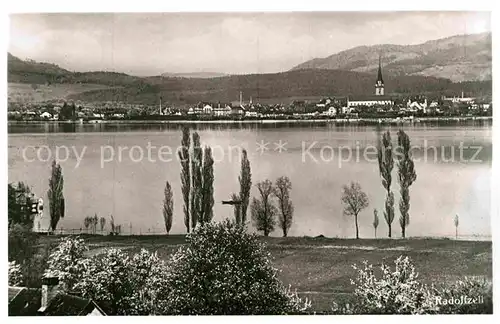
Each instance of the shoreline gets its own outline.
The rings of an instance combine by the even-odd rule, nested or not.
[[[493,121],[493,116],[469,116],[467,117],[446,117],[390,118],[368,118],[346,119],[275,119],[247,120],[159,120],[111,120],[63,121],[49,120],[45,121],[37,120],[24,120],[20,121],[12,120],[8,120],[8,126],[12,125],[33,124],[83,124],[87,125],[96,124],[264,124],[309,123],[347,124],[357,124],[361,123],[372,124],[402,124],[426,122],[451,122],[474,121]]]

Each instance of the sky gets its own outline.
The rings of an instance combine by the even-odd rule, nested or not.
[[[491,30],[491,17],[489,12],[327,12],[269,13],[97,13],[87,14],[74,13],[62,14],[10,14],[9,52],[19,58],[54,63],[72,71],[94,71],[98,70],[122,72],[138,76],[157,75],[162,73],[215,72],[232,74],[253,73],[269,73],[286,71],[298,64],[316,57],[325,57],[359,45],[392,44],[409,45],[460,34],[474,34]]]

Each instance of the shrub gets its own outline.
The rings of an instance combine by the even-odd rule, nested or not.
[[[456,283],[446,286],[439,291],[436,301],[439,305],[439,313],[446,314],[493,314],[493,302],[492,285],[491,281],[481,278],[466,278],[463,280],[457,281]]]
[[[220,224],[208,223],[197,227],[187,238],[187,246],[180,248],[172,257],[166,286],[169,294],[163,298],[167,305],[166,312],[173,314],[283,314],[299,312],[308,308],[310,304],[302,301],[299,297],[284,286],[277,277],[277,270],[272,267],[269,254],[262,243],[258,242],[256,235],[246,233],[244,227],[227,220]]]
[[[110,315],[152,315],[160,312],[159,310],[164,304],[161,300],[157,301],[160,292],[164,289],[166,269],[165,265],[157,256],[143,249],[140,253],[130,257],[120,250],[111,248],[106,250],[102,253],[94,256],[83,261],[83,272],[79,281],[73,288],[81,294],[96,301],[106,309]]]
[[[82,238],[76,238],[68,237],[61,239],[59,244],[51,253],[47,261],[47,268],[45,271],[45,276],[55,276],[59,278],[62,290],[73,290],[75,285],[81,278],[83,271],[83,261],[85,257],[85,253],[89,249]]]
[[[38,244],[39,242],[37,234],[33,232],[29,226],[18,224],[11,224],[8,233],[8,261],[15,261],[20,268],[21,274],[18,284],[29,287],[40,287],[41,282],[41,278],[45,268],[47,258],[46,251],[46,245],[40,246]]]
[[[356,285],[355,294],[357,298],[357,304],[352,307],[346,307],[341,309],[342,312],[369,314],[414,314],[435,313],[439,310],[435,302],[435,291],[432,287],[428,287],[418,281],[418,274],[408,257],[404,258],[401,256],[395,260],[395,270],[384,264],[380,267],[381,273],[381,278],[377,277],[372,266],[365,262],[363,268],[354,267],[358,274],[357,278],[351,281],[352,284]]]
[[[28,287],[40,288],[44,274],[46,270],[48,260],[51,252],[53,248],[53,243],[47,243],[42,245],[37,249],[37,253],[32,257],[27,265],[22,268],[23,272],[24,280],[24,285]]]
[[[38,240],[37,234],[31,231],[30,227],[19,224],[14,224],[9,228],[8,235],[8,261],[16,261],[17,263],[22,265],[27,262],[35,255],[36,251],[36,247]]]
[[[74,292],[94,300],[104,307],[109,315],[147,315],[159,313],[165,303],[158,297],[167,295],[161,293],[164,289],[166,280],[164,278],[167,272],[165,264],[156,255],[144,250],[130,257],[119,249],[106,249],[101,253],[88,257],[84,254],[89,250],[83,239],[69,237],[61,240],[59,244],[52,252],[47,262],[48,266],[45,275],[58,276],[62,289]]]

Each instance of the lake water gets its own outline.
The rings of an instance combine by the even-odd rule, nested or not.
[[[129,232],[130,224],[134,233],[164,233],[162,213],[163,189],[167,180],[171,182],[174,193],[174,216],[172,233],[185,233],[180,188],[180,166],[174,150],[180,145],[181,126],[165,124],[108,124],[82,125],[45,123],[47,124],[13,124],[8,126],[9,181],[23,181],[28,183],[37,195],[45,199],[45,215],[41,221],[41,228],[47,228],[49,211],[46,196],[50,171],[49,149],[52,157],[59,150],[61,160],[67,158],[63,146],[69,149],[67,161],[62,161],[66,202],[66,216],[57,226],[66,229],[82,228],[84,216],[95,215],[108,217],[112,214],[124,232]],[[382,213],[385,195],[381,182],[375,155],[370,147],[376,143],[375,126],[339,125],[326,123],[280,124],[265,124],[190,125],[199,132],[202,142],[214,148],[215,199],[214,220],[220,220],[233,215],[232,207],[220,203],[233,192],[237,192],[240,164],[237,146],[247,148],[251,162],[253,183],[286,175],[291,179],[293,186],[291,195],[295,208],[294,220],[289,235],[354,237],[354,224],[352,218],[343,215],[340,199],[342,185],[354,181],[358,181],[370,199],[370,206],[359,214],[360,237],[373,237],[373,208],[379,209],[380,218],[379,237],[387,237],[387,228]],[[492,135],[492,123],[475,121],[445,124],[419,123],[401,126],[409,135],[413,145],[420,147],[414,151],[417,179],[410,189],[411,200],[409,236],[455,236],[453,217],[458,213],[460,218],[459,234],[464,237],[487,237],[491,235],[490,214]],[[393,171],[393,189],[396,199],[396,218],[393,224],[393,236],[400,237],[398,201],[397,165]],[[391,131],[393,142],[397,142],[396,132],[400,126],[392,125],[385,128]],[[282,235],[278,227],[272,235]],[[256,197],[257,191],[254,185],[251,194]],[[460,158],[460,144],[465,147]],[[428,147],[426,156],[421,148]]]

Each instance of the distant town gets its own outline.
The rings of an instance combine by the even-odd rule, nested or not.
[[[9,92],[8,105],[8,121],[65,121],[98,122],[102,120],[250,120],[277,119],[281,120],[336,119],[355,119],[359,118],[390,119],[422,117],[461,117],[492,116],[492,105],[491,96],[474,97],[460,93],[453,97],[420,95],[399,95],[395,96],[385,95],[385,87],[382,75],[382,68],[379,61],[379,68],[373,96],[336,96],[326,97],[315,100],[294,100],[288,104],[263,104],[253,101],[252,97],[246,98],[240,90],[239,101],[227,102],[200,102],[184,107],[176,107],[162,101],[161,96],[156,105],[135,104],[117,101],[95,102],[72,101],[63,99],[49,100],[42,102],[32,102],[26,93]],[[35,85],[32,90],[39,91]]]

